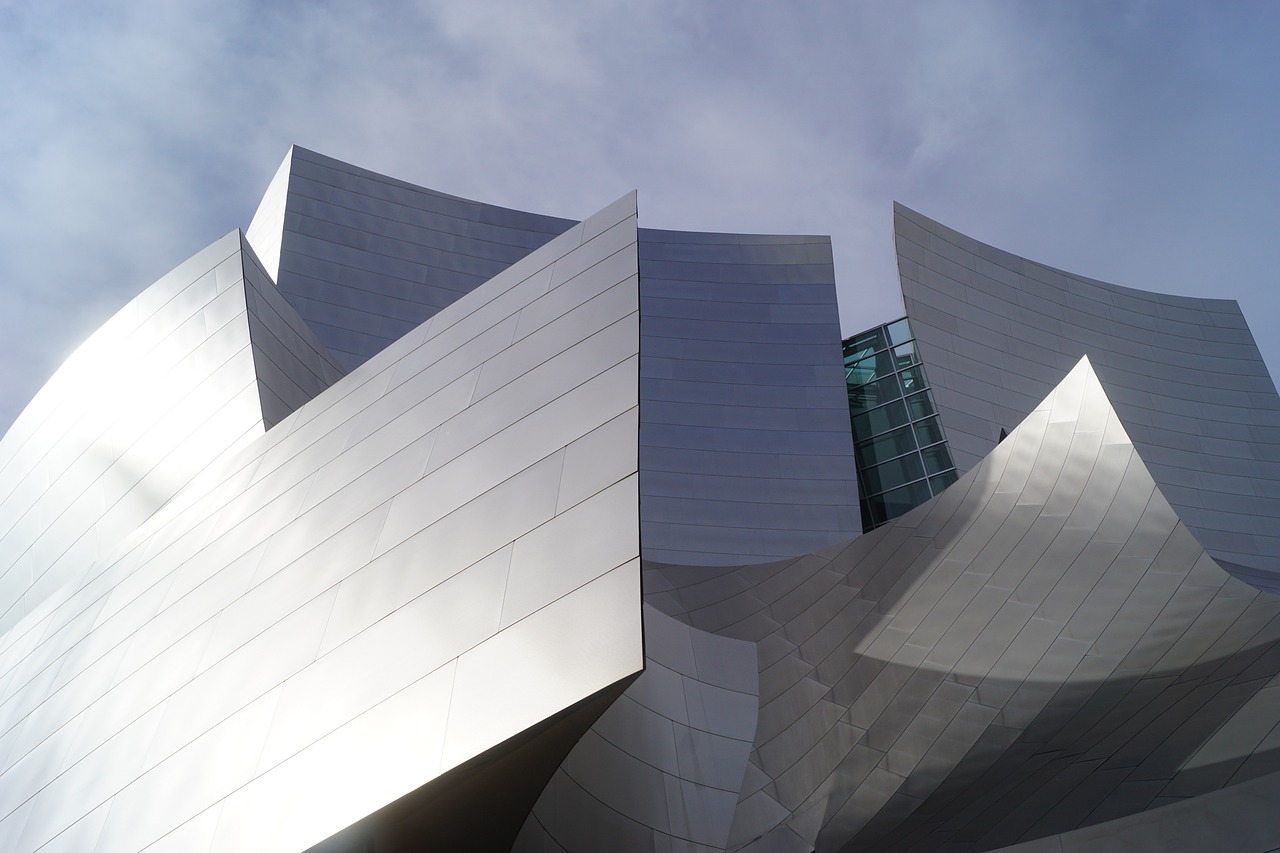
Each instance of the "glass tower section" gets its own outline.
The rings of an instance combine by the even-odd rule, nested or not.
[[[957,476],[907,318],[903,318],[843,340],[843,356],[858,475],[863,530],[873,529],[923,503],[957,480]]]

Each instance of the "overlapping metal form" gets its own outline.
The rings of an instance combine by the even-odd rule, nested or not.
[[[1086,360],[1081,362],[1002,444],[943,495],[847,545],[791,561],[733,571],[671,567],[646,571],[646,601],[701,629],[756,643],[760,656],[759,721],[731,836],[722,850],[984,850],[1098,824],[1280,771],[1280,693],[1280,600],[1235,578],[1214,563],[1163,498]],[[1234,834],[1225,834],[1222,849],[1233,849]]]
[[[0,629],[10,628],[66,582],[78,581],[88,565],[141,524],[203,469],[257,438],[286,415],[327,387],[343,374],[309,330],[283,302],[237,230],[199,252],[126,305],[75,352],[22,413],[0,442]]]
[[[827,237],[724,234],[640,229],[638,248],[643,309],[640,444],[643,542],[647,560],[695,564],[762,562],[809,551],[854,536],[861,529],[840,355],[840,336],[830,241]],[[247,233],[284,295],[344,367],[353,367],[573,224],[566,220],[449,196],[294,147],[281,165]]]
[[[640,606],[637,447],[639,315],[634,196],[629,196],[541,248],[416,329],[262,435],[247,333],[240,352],[258,434],[246,440],[235,423],[216,450],[225,452],[129,532],[103,542],[4,635],[0,656],[5,691],[0,713],[4,762],[0,777],[0,847],[7,850],[303,850],[343,830],[334,850],[451,837],[508,842],[569,744],[643,664]],[[447,793],[500,773],[526,780],[501,802],[455,807]],[[236,233],[211,249],[218,259],[241,246]],[[167,428],[163,413],[147,426]]]
[[[1055,270],[975,241],[900,205],[895,207],[895,231],[904,300],[927,365],[955,461],[961,472],[975,466],[996,443],[1000,429],[1015,426],[1082,355],[1088,355],[1156,482],[1199,541],[1221,564],[1270,589],[1280,588],[1280,400],[1238,306],[1233,300],[1175,296],[1121,287]]]
[[[861,537],[828,239],[638,230],[634,194],[580,224],[454,198],[293,148],[244,237],[234,231],[144,292],[68,361],[0,443],[0,849],[20,851],[389,851],[435,849],[766,851],[871,850],[1270,849],[1280,822],[1259,805],[1280,782],[1280,602],[1272,586],[1280,403],[1234,303],[1147,295],[1059,273],[983,246],[899,207],[898,244],[907,309],[962,478],[926,504]]]

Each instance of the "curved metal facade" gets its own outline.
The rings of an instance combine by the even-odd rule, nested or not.
[[[1280,399],[1237,304],[1231,300],[1173,296],[1130,289],[1061,272],[979,243],[897,204],[895,208],[895,233],[904,300],[929,373],[955,461],[961,471],[973,467],[995,446],[1000,429],[1017,425],[1082,355],[1088,355],[1157,484],[1200,543],[1225,566],[1272,590],[1280,585]]]
[[[1086,846],[1266,849],[1277,824],[1258,808],[1280,781],[1280,599],[1271,594],[1280,404],[1235,303],[1144,294],[1051,271],[973,242],[899,207],[898,244],[907,308],[961,479],[928,502],[861,537],[828,239],[638,230],[634,194],[579,224],[444,196],[294,148],[273,180],[246,238],[233,231],[137,297],[66,363],[0,443],[0,849],[24,853],[253,850],[328,853],[435,849],[769,851],[1075,850]]]
[[[118,312],[73,355],[26,408],[0,442],[0,629],[10,628],[65,583],[79,580],[84,568],[175,496],[195,475],[255,438],[343,375],[313,335],[281,299],[236,230],[214,243],[147,289]]]
[[[552,241],[361,366],[266,433],[244,442],[236,424],[225,433],[240,445],[75,571],[4,635],[0,659],[6,694],[1,707],[0,846],[7,850],[303,850],[342,830],[337,849],[459,835],[486,843],[509,844],[538,791],[582,730],[643,666],[640,606],[637,447],[639,316],[634,195]],[[497,772],[529,781],[502,801],[453,809],[448,796],[428,796],[406,818],[403,803],[485,780]],[[244,376],[254,376],[246,344]]]
[[[728,841],[757,722],[758,697],[756,651],[752,644],[698,630],[647,605],[643,610],[646,639],[646,671],[599,719],[571,752],[551,780],[524,825],[514,851],[583,850],[723,849]]]
[[[378,174],[295,146],[288,152],[246,232],[280,290],[346,369],[354,368],[466,294],[575,224],[571,221],[461,199]]]
[[[860,533],[855,470],[840,356],[840,335],[830,241],[827,237],[721,234],[640,229],[638,249],[644,322],[641,329],[641,477],[643,542],[647,560],[696,564],[764,562],[819,548]],[[293,147],[271,184],[247,233],[284,295],[344,367],[352,368],[573,223],[445,195]]]
[[[1203,550],[1161,494],[1086,359],[1002,443],[946,493],[848,544],[791,561],[732,570],[658,566],[645,572],[646,601],[701,630],[755,643],[759,657],[759,711],[753,745],[727,844],[696,849],[763,850],[985,850],[1102,823],[1280,771],[1274,744],[1280,723],[1280,600],[1229,575]]]

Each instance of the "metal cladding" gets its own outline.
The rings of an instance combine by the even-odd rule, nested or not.
[[[225,236],[172,271],[125,306],[75,352],[22,413],[0,442],[0,630],[10,629],[65,583],[78,581],[89,563],[130,533],[183,488],[197,473],[252,441],[343,374],[316,339],[279,296],[237,231]]]
[[[441,310],[572,226],[574,222],[461,199],[371,172],[295,146],[287,154],[246,232],[280,290],[343,366],[353,369]]]
[[[857,538],[858,504],[829,239],[638,230],[634,193],[580,223],[484,205],[420,188],[294,148],[274,178],[246,236],[233,231],[138,296],[70,358],[0,441],[0,849],[7,851],[356,853],[453,849],[537,851],[881,851],[1274,849],[1280,841],[1280,683],[1280,555],[1280,404],[1235,303],[1140,293],[1059,273],[980,245],[899,206],[898,251],[908,314],[961,478],[926,503]]]
[[[830,545],[861,532],[841,354],[831,242],[827,237],[720,234],[640,229],[638,249],[642,308],[640,448],[643,540],[646,559],[688,564],[735,564],[779,559]],[[282,293],[339,362],[349,370],[574,223],[445,195],[294,147],[273,179],[247,234]]]
[[[3,636],[0,658],[6,693],[0,707],[0,848],[7,850],[303,850],[343,830],[325,849],[360,849],[392,838],[513,838],[538,792],[583,728],[643,666],[640,606],[637,453],[639,314],[634,194],[569,230],[362,365],[263,435],[244,441],[237,423],[225,442],[240,445],[179,490],[153,515],[82,563]],[[498,774],[524,780],[501,802],[452,803],[451,792],[490,783]],[[206,251],[196,266],[220,270]]]
[[[1094,825],[1088,839],[1129,839],[1134,833],[1118,819],[1280,771],[1280,600],[1231,576],[1203,551],[1156,486],[1086,359],[1002,443],[944,494],[846,545],[778,564],[735,569],[656,567],[645,570],[646,601],[699,629],[756,644],[759,656],[759,712],[752,750],[729,837],[699,849],[786,850],[986,850]],[[1256,837],[1256,826],[1243,825],[1221,835],[1221,849],[1236,849],[1233,840]],[[1134,849],[1169,849],[1152,842]]]
[[[550,781],[521,832],[514,850],[584,850],[723,849],[729,836],[756,728],[758,700],[755,645],[701,631],[647,606],[643,609],[646,638],[646,672],[606,711],[579,742]]]
[[[1088,355],[1135,444],[1167,499],[1199,541],[1223,566],[1272,591],[1280,589],[1280,403],[1273,384],[1237,304],[1231,300],[1172,296],[1119,287],[1052,269],[979,243],[897,204],[894,222],[903,294],[958,470],[972,468],[995,445],[1000,430],[1017,424],[1081,356]]]
[[[850,538],[861,529],[829,238],[640,231],[642,327],[641,364],[641,479],[644,556],[651,561],[706,565],[764,562],[809,551]]]

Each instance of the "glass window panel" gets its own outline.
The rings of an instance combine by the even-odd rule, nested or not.
[[[879,495],[870,500],[879,502],[886,517],[890,519],[895,518],[929,500],[932,496],[926,482],[922,480]]]
[[[915,423],[914,426],[918,440],[921,446],[937,443],[943,441],[943,436],[942,429],[936,416]]]
[[[891,354],[888,350],[854,362],[846,366],[846,384],[863,384],[893,373],[896,368]]]
[[[934,495],[939,494],[958,479],[957,473],[953,470],[930,478],[929,482]]]
[[[864,440],[904,425],[908,423],[906,406],[899,400],[895,400],[885,405],[855,416],[853,422],[855,440]]]
[[[874,380],[876,377],[873,360],[867,360],[854,363],[846,366],[846,384],[850,386],[858,386]]]
[[[866,359],[862,359],[851,364],[845,371],[846,379],[852,373],[864,378],[859,381],[865,382],[892,374],[898,368],[893,359],[893,353],[885,349]]]
[[[929,474],[936,474],[954,468],[947,444],[943,443],[922,449],[925,467]]]
[[[912,420],[916,420],[934,415],[936,412],[930,391],[925,390],[907,397],[906,403]]]
[[[872,352],[887,348],[886,340],[882,328],[876,328],[860,334],[852,338],[844,345],[844,353],[847,357],[852,353],[860,353],[864,351]]]
[[[848,394],[850,409],[854,414],[874,408],[890,400],[901,398],[902,394],[895,375],[890,375],[880,380],[856,387],[849,387]]]
[[[901,457],[863,470],[862,474],[866,483],[866,491],[871,494],[887,491],[917,480],[923,479],[924,471],[919,454],[910,453]]]
[[[923,389],[927,387],[927,383],[924,378],[923,368],[919,365],[915,365],[902,371],[900,375],[903,386],[907,394]]]
[[[895,365],[900,369],[905,368],[920,362],[914,342],[908,342],[893,349]]]
[[[844,357],[843,361],[846,371],[856,362],[861,360],[874,354],[873,350],[868,349],[852,350],[846,345],[844,352]]]
[[[892,345],[896,345],[901,344],[913,339],[907,318],[903,318],[887,326],[888,337]]]
[[[858,461],[864,468],[901,455],[917,448],[911,427],[904,427],[863,442],[856,446]]]
[[[873,512],[873,506],[872,502],[876,499],[864,499],[860,503],[863,530],[867,532],[885,521],[882,503],[877,502],[876,504],[880,509],[880,516],[878,519]]]

